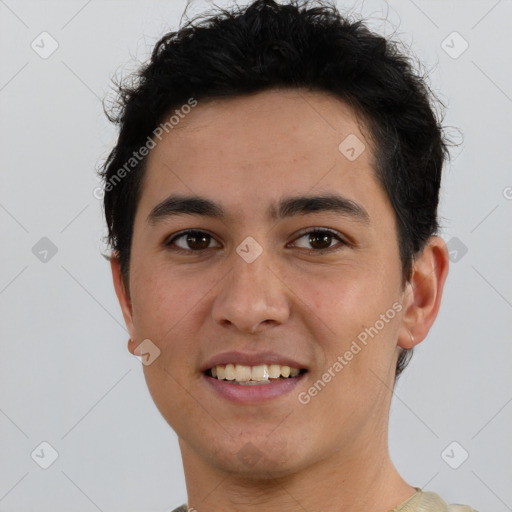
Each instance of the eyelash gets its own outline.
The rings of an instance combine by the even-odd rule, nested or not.
[[[209,248],[197,250],[189,249],[185,249],[178,247],[172,247],[172,244],[177,240],[189,234],[201,235],[205,234],[212,239],[215,238],[206,231],[196,230],[187,230],[177,234],[166,242],[164,242],[164,245],[177,253],[191,255],[191,253],[202,253],[207,250],[216,248]],[[301,232],[295,240],[297,240],[305,236],[313,233],[318,234],[327,234],[338,240],[342,246],[350,245],[346,241],[342,239],[336,231],[324,228],[313,228],[306,231]],[[342,248],[334,246],[326,249],[303,249],[310,254],[322,254],[330,252],[335,252]]]

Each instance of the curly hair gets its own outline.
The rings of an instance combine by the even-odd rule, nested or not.
[[[387,194],[396,216],[403,285],[410,279],[415,256],[421,253],[429,238],[439,231],[437,212],[443,162],[450,155],[436,105],[444,106],[434,95],[427,84],[428,77],[415,72],[413,59],[400,50],[400,44],[370,31],[362,20],[350,20],[340,14],[335,5],[321,0],[315,2],[292,0],[280,5],[273,0],[256,0],[246,7],[218,8],[217,12],[200,15],[177,30],[165,34],[157,43],[148,62],[117,87],[118,97],[110,113],[104,109],[109,120],[120,126],[118,140],[99,172],[104,182],[104,207],[108,231],[108,243],[119,259],[123,280],[128,289],[129,262],[134,220],[140,196],[147,157],[138,158],[127,171],[126,164],[173,110],[190,102],[190,98],[204,102],[213,99],[234,97],[275,88],[303,88],[329,93],[350,105],[371,141],[374,171],[379,182]],[[396,364],[396,379],[407,365],[412,353],[410,349],[401,351]]]

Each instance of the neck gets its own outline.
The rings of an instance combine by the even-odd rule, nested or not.
[[[416,490],[400,477],[389,456],[386,436],[374,436],[374,442],[380,437],[385,439],[380,447],[362,440],[336,452],[304,468],[290,468],[288,475],[275,477],[270,466],[266,475],[258,478],[230,473],[212,465],[201,457],[180,437],[180,443],[188,492],[188,506],[200,512],[215,512],[219,510],[236,510],[240,512],[255,512],[263,509],[267,512],[294,512],[298,509],[309,510],[329,510],[339,512],[359,512],[366,509],[375,512],[387,512],[414,494]]]

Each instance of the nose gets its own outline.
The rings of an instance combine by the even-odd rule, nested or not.
[[[248,263],[236,253],[233,254],[233,260],[232,269],[221,283],[221,287],[214,301],[212,308],[213,320],[223,327],[236,329],[245,333],[254,334],[270,325],[280,325],[286,322],[290,314],[290,290],[280,277],[280,273],[276,265],[272,265],[271,258],[264,252],[254,261]]]

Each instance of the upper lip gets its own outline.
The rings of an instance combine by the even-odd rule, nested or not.
[[[218,365],[225,365],[230,363],[251,366],[266,364],[278,364],[282,366],[288,366],[299,369],[306,369],[306,366],[289,357],[271,351],[267,351],[254,353],[245,353],[237,351],[230,351],[217,354],[206,361],[201,367],[201,371],[204,372]]]

